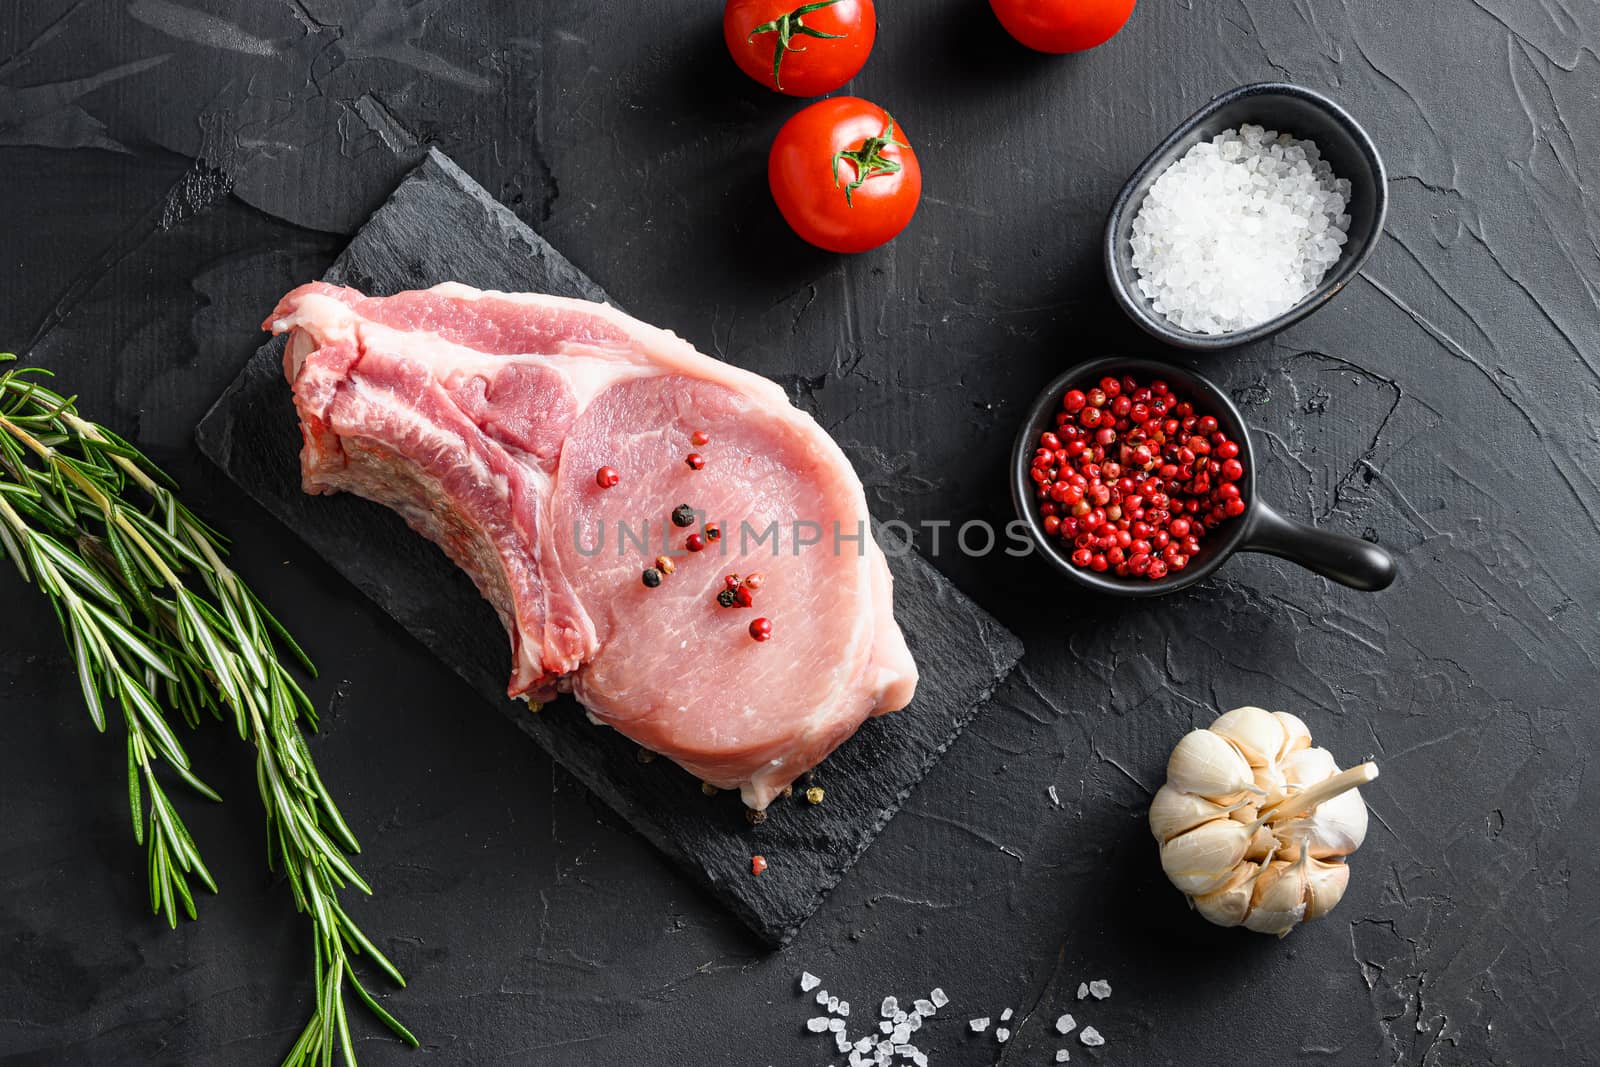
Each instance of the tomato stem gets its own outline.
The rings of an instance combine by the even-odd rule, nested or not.
[[[756,36],[766,33],[777,33],[773,62],[774,87],[781,91],[781,62],[786,52],[800,52],[806,49],[790,45],[794,36],[808,36],[821,39],[842,39],[848,34],[831,34],[803,25],[803,16],[841,2],[843,0],[815,0],[754,28],[746,39],[753,42]]]
[[[865,139],[859,149],[844,149],[835,154],[833,161],[833,170],[836,187],[841,184],[839,166],[841,159],[849,159],[855,165],[855,178],[844,189],[848,205],[853,208],[852,193],[870,178],[880,175],[900,173],[902,167],[901,163],[882,155],[883,149],[891,145],[902,148],[909,148],[907,144],[894,139],[894,120],[886,111],[885,116],[887,125],[881,134]]]

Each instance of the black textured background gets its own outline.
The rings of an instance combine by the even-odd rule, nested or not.
[[[27,2],[0,10],[0,339],[63,374],[88,407],[170,464],[325,670],[315,694],[330,713],[315,751],[362,839],[378,897],[355,910],[413,981],[389,1001],[427,1042],[409,1055],[368,1029],[363,1063],[826,1065],[832,1048],[802,1033],[793,975],[806,966],[858,1005],[942,985],[955,1000],[920,1041],[947,1064],[992,1062],[997,1046],[962,1034],[964,1018],[1013,1006],[1026,1021],[1004,1051],[1008,1065],[1050,1061],[1049,1023],[1068,1002],[1109,1040],[1074,1063],[1579,1063],[1593,1056],[1600,983],[1594,776],[1600,413],[1598,8],[1584,0],[1146,0],[1114,43],[1081,58],[1034,57],[1008,42],[979,0],[884,2],[877,53],[853,89],[891,108],[920,152],[927,186],[919,218],[890,249],[848,260],[808,250],[785,234],[763,191],[765,146],[796,103],[763,93],[722,56],[715,3],[121,0]],[[1211,360],[1267,447],[1262,489],[1296,516],[1375,536],[1402,556],[1403,576],[1388,594],[1350,594],[1268,559],[1239,560],[1197,591],[1145,605],[1086,601],[1026,563],[939,556],[939,567],[1027,642],[1025,663],[790,949],[771,957],[452,676],[197,457],[192,426],[257,344],[256,325],[276,294],[321,270],[428,143],[440,146],[635,313],[786,384],[855,458],[877,509],[913,521],[1005,515],[1004,459],[1014,423],[1037,387],[1076,357],[1149,346],[1113,313],[1095,255],[1101,217],[1122,177],[1171,126],[1217,90],[1278,76],[1330,92],[1371,128],[1392,171],[1390,233],[1363,275],[1331,307],[1272,342]],[[121,793],[122,751],[88,727],[48,612],[30,590],[0,578],[0,1063],[275,1063],[303,1021],[307,945],[283,889],[265,880],[248,758],[218,729],[190,745],[231,803],[190,817],[224,893],[176,935],[149,920]],[[1377,758],[1373,826],[1340,909],[1283,942],[1204,926],[1162,880],[1142,814],[1173,739],[1220,708],[1248,701],[1295,710],[1342,760]],[[1078,980],[1105,976],[1116,994],[1091,1008],[1071,999]]]

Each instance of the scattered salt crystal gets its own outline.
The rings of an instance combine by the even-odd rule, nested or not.
[[[829,1020],[826,1017],[819,1016],[808,1019],[806,1025],[808,1030],[815,1033],[821,1033],[828,1029]]]
[[[895,1044],[893,1052],[898,1055],[905,1056],[909,1056],[918,1051],[915,1047],[907,1043],[901,1042]]]
[[[1055,1056],[1055,1062],[1060,1063],[1070,1062],[1070,1052],[1067,1048],[1057,1049]]]
[[[922,1051],[914,1051],[911,1056],[914,1067],[928,1067],[928,1058]]]
[[[1089,995],[1089,986],[1085,983],[1080,983],[1077,993],[1077,999],[1081,1000],[1086,999]]]
[[[842,1032],[835,1032],[834,1036],[837,1050],[841,1053],[845,1053],[849,1052],[851,1048],[851,1044],[846,1034]]]
[[[816,976],[808,972],[803,972],[800,978],[800,988],[802,992],[810,992],[820,984],[821,980]]]
[[[868,1052],[872,1049],[874,1042],[870,1036],[865,1036],[858,1040],[854,1045],[854,1049],[859,1052],[864,1053]]]
[[[908,1041],[912,1030],[910,1026],[904,1022],[895,1026],[890,1039],[896,1044],[902,1044]]]
[[[840,1016],[847,1017],[850,1015],[850,1003],[842,1000],[838,1002],[837,1012]]]
[[[1089,992],[1097,999],[1105,999],[1109,997],[1112,991],[1109,982],[1102,979],[1089,982]]]
[[[910,1031],[916,1031],[920,1029],[923,1022],[923,1017],[918,1013],[914,1012],[909,1015],[905,1025]]]
[[[931,1001],[924,999],[917,999],[914,1003],[914,1007],[918,1013],[924,1016],[933,1016],[936,1012],[936,1007]]]
[[[1060,1015],[1055,1024],[1057,1032],[1063,1035],[1070,1033],[1076,1026],[1076,1022],[1074,1018],[1070,1013]]]
[[[1080,1041],[1086,1046],[1101,1046],[1105,1044],[1105,1040],[1100,1034],[1094,1026],[1086,1026],[1080,1033]]]
[[[827,1005],[829,998],[829,993],[824,989],[820,989],[815,996],[815,1002],[819,1005]]]
[[[837,1013],[839,1005],[839,999],[835,996],[830,996],[826,1002],[826,1006],[829,1013]]]
[[[969,1022],[970,1029],[974,1032],[982,1032],[987,1029],[991,1021],[989,1017],[973,1018]]]
[[[888,1020],[883,1020],[879,1025],[881,1032],[888,1035],[893,1029],[893,1023]]]
[[[1053,784],[1047,787],[1047,792],[1052,802],[1055,806],[1060,807],[1061,803],[1056,786]]]
[[[898,1010],[893,1014],[892,1018],[895,1024],[898,1025],[905,1022],[908,1017],[908,1013]]]
[[[945,1007],[949,1003],[949,999],[942,988],[935,987],[930,994],[930,998],[933,1004],[939,1008]]]
[[[1000,1019],[1002,1022],[1011,1020],[1014,1010],[1008,1007],[1001,1014]]]
[[[828,1021],[828,1029],[835,1032],[843,1032],[846,1025],[843,1019],[838,1018],[834,1018]]]
[[[1338,260],[1348,239],[1350,182],[1337,178],[1315,143],[1246,124],[1196,145],[1159,175],[1139,209],[1129,243],[1139,291],[1172,323],[1191,332],[1218,334],[1248,328],[1289,310],[1311,292]]]
[[[881,1017],[889,1018],[893,1016],[898,1009],[897,997],[889,996],[883,999],[880,1010]]]
[[[1011,1035],[1011,1031],[1007,1028],[1001,1027],[996,1030],[995,1035],[997,1042],[1004,1043],[1008,1040]]]

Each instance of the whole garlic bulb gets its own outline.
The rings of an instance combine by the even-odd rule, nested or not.
[[[1367,809],[1356,788],[1377,778],[1379,769],[1371,761],[1341,772],[1328,750],[1314,747],[1304,722],[1288,713],[1243,706],[1223,714],[1206,729],[1192,731],[1178,742],[1169,759],[1167,779],[1152,801],[1149,819],[1168,878],[1209,922],[1283,936],[1300,923],[1322,917],[1339,902],[1348,884],[1349,870],[1343,859],[1361,845],[1367,829]]]

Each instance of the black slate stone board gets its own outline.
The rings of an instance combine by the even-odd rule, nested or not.
[[[200,448],[208,457],[464,679],[771,945],[786,943],[871,842],[1021,656],[1021,643],[914,553],[891,559],[897,614],[922,674],[914,704],[899,713],[869,721],[817,770],[828,799],[820,806],[780,800],[760,827],[747,826],[736,793],[707,798],[690,776],[663,759],[641,765],[637,746],[613,730],[596,726],[566,697],[536,714],[504,696],[510,661],[504,630],[464,573],[389,510],[352,496],[310,497],[299,489],[299,426],[281,370],[283,340],[264,344],[197,429]],[[605,300],[603,291],[436,149],[406,178],[324,276],[378,295],[455,280],[479,287]],[[750,857],[765,854],[772,866],[760,879],[750,875]]]

